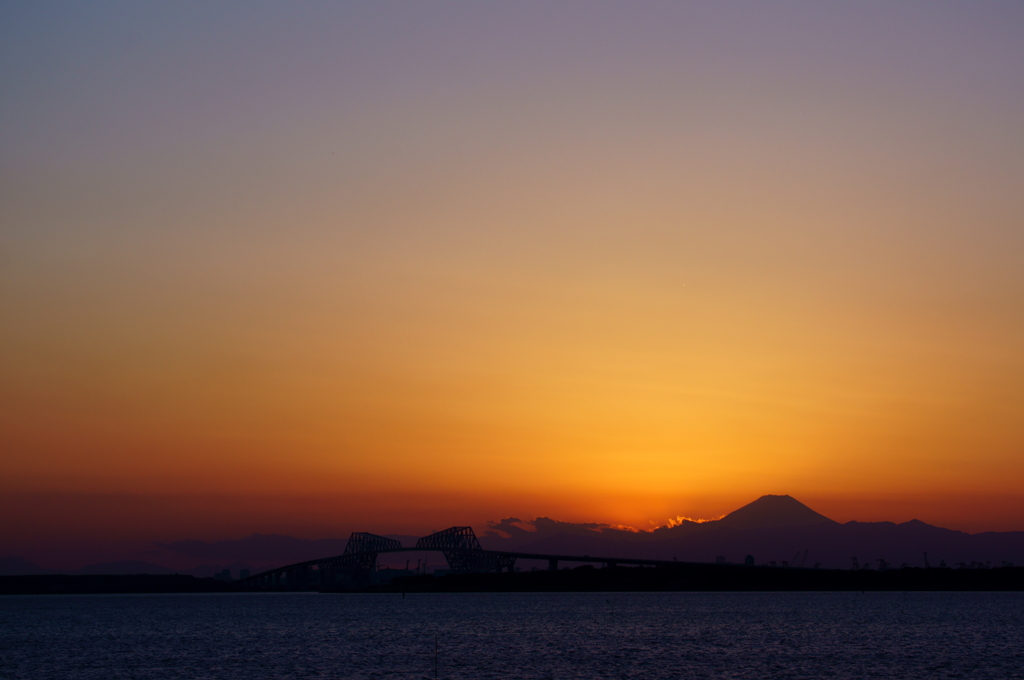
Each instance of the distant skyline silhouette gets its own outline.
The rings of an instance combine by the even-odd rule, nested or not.
[[[847,568],[851,559],[859,556],[870,564],[881,558],[891,565],[925,566],[925,554],[930,553],[935,565],[1016,563],[1024,567],[1024,531],[969,534],[931,525],[915,520],[898,524],[890,522],[835,522],[788,495],[766,495],[715,520],[696,522],[688,520],[644,531],[598,523],[563,522],[544,517],[526,521],[514,518],[488,522],[477,532],[484,549],[549,554],[603,555],[641,559],[678,560],[709,563],[719,559],[740,563],[751,553],[761,562],[791,562],[795,556],[827,568]],[[244,538],[218,541],[189,540],[148,545],[149,560],[116,560],[52,569],[26,560],[21,556],[0,557],[0,573],[176,573],[211,576],[223,569],[258,571],[293,563],[343,554],[347,542],[344,538],[302,539],[291,536],[254,534]],[[409,555],[381,556],[381,564],[399,568]],[[390,535],[406,547],[414,545],[418,536]],[[446,566],[434,555],[434,567]],[[64,564],[75,556],[67,553]]]

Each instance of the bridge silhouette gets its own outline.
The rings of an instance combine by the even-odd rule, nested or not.
[[[309,590],[314,588],[359,587],[369,584],[380,554],[406,552],[438,551],[442,553],[453,573],[514,571],[516,559],[523,559],[547,561],[549,570],[557,570],[559,562],[594,563],[612,567],[619,565],[638,565],[655,566],[684,564],[675,561],[629,558],[603,557],[487,550],[482,547],[470,526],[455,526],[418,539],[414,547],[403,547],[398,540],[365,532],[352,532],[342,555],[305,561],[262,572],[239,580],[236,585],[251,590]]]

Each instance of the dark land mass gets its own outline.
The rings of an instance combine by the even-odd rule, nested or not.
[[[934,569],[913,568],[886,570],[839,570],[751,567],[728,565],[681,564],[667,567],[616,567],[600,569],[587,565],[571,569],[509,573],[471,573],[436,577],[428,575],[395,578],[390,584],[368,587],[369,592],[500,592],[745,591],[1024,591],[1024,566],[987,569]]]
[[[715,562],[720,555],[730,562],[742,562],[748,554],[754,556],[757,564],[786,562],[791,566],[849,569],[855,557],[861,564],[883,560],[893,567],[972,566],[979,564],[996,567],[1024,564],[1024,532],[991,532],[971,534],[933,526],[917,520],[897,524],[890,522],[835,522],[789,496],[764,496],[718,520],[702,522],[682,521],[676,525],[643,532],[627,531],[599,525],[570,524],[539,517],[527,531],[515,517],[494,524],[479,540],[489,550],[554,554],[603,555],[686,562]]]
[[[180,574],[180,571],[147,562],[126,560],[89,565],[74,571],[72,575],[163,575]]]
[[[87,565],[72,571],[65,571],[53,569],[47,569],[18,557],[0,557],[0,576],[49,575],[167,575],[177,574],[193,576],[199,578],[211,578],[226,569],[237,575],[243,569],[255,574],[273,567],[264,565],[254,567],[248,562],[235,562],[227,564],[201,565],[187,569],[174,569],[149,562],[128,560]]]
[[[789,496],[767,495],[717,520],[699,522],[684,520],[649,531],[632,531],[596,523],[568,523],[540,517],[526,523],[514,517],[491,523],[479,538],[483,549],[502,552],[548,555],[593,555],[644,560],[695,563],[743,563],[750,559],[757,565],[848,570],[867,564],[881,568],[956,567],[958,572],[978,567],[1006,568],[1024,564],[1024,532],[992,532],[969,534],[934,526],[915,520],[902,523],[853,521],[841,524],[817,512]],[[343,554],[347,541],[340,539],[305,540],[287,536],[256,534],[240,540],[211,542],[185,541],[157,545],[161,549],[208,563],[184,570],[138,561],[110,562],[82,567],[72,573],[77,575],[188,574],[202,579],[227,569],[235,575],[244,570],[254,575],[281,566]],[[56,575],[54,571],[15,556],[0,557],[0,575]],[[516,564],[525,572],[532,567],[548,567],[544,560],[522,558]],[[381,565],[395,569],[409,555],[381,556]],[[389,536],[406,546],[414,545],[417,537]],[[563,559],[563,567],[575,564]]]
[[[300,562],[328,555],[342,554],[347,541],[343,539],[329,539],[309,540],[288,536],[255,534],[243,539],[208,542],[195,540],[155,544],[161,548],[182,555],[201,559],[261,562]]]
[[[683,563],[669,566],[596,568],[590,565],[569,569],[505,573],[483,573],[401,576],[384,585],[371,585],[361,589],[334,592],[541,592],[780,591],[1024,591],[1024,567],[1007,567],[988,569],[909,568],[886,570],[836,570]],[[0,595],[31,594],[201,593],[236,592],[249,590],[244,586],[210,578],[198,578],[186,575],[48,575],[0,576]]]
[[[290,536],[255,534],[239,540],[226,540],[210,542],[194,540],[169,543],[156,543],[157,547],[185,556],[208,560],[212,563],[239,563],[283,565],[321,558],[325,556],[342,554],[346,546],[348,539],[302,539]],[[389,535],[389,537],[404,543],[415,543],[417,536]]]
[[[0,576],[7,575],[27,575],[44,574],[49,571],[36,564],[17,556],[7,556],[5,557],[0,557]]]
[[[165,575],[136,574],[132,575],[34,575],[0,576],[0,595],[36,594],[110,594],[133,593],[195,593],[228,592],[233,590],[231,584],[211,578],[197,578],[189,575],[175,574]]]

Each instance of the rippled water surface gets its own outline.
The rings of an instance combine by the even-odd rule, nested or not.
[[[435,678],[455,678],[1024,678],[1024,593],[671,593],[479,594],[337,595],[269,593],[259,594],[0,596],[0,678],[45,678]]]

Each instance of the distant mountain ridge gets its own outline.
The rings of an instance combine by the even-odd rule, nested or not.
[[[291,562],[297,562],[329,555],[342,554],[348,539],[302,539],[290,536],[280,535],[253,534],[242,539],[218,541],[204,541],[192,540],[169,543],[157,543],[158,547],[189,557],[218,560],[227,559],[233,560],[276,561],[283,558]]]
[[[180,574],[203,578],[212,577],[226,569],[231,573],[232,577],[237,578],[241,569],[256,573],[279,565],[267,565],[253,566],[248,563],[240,562],[213,565],[207,564],[184,569],[176,569],[146,561],[128,560],[92,564],[76,569],[47,569],[16,556],[0,557],[0,576],[31,575],[52,575],[63,574],[79,576],[100,575],[167,575]]]
[[[36,564],[17,556],[8,556],[4,557],[0,557],[0,575],[39,575],[49,573],[49,571]]]
[[[127,560],[89,565],[74,571],[75,575],[132,575],[137,574],[160,575],[166,575],[178,573],[188,573],[183,570],[177,570],[141,561]]]
[[[839,524],[787,495],[766,495],[718,520],[703,522],[684,521],[676,525],[647,532],[626,531],[603,525],[573,525],[543,518],[528,524],[512,517],[492,524],[480,541],[488,549],[555,554],[569,554],[710,562],[722,557],[731,562],[743,562],[747,555],[753,556],[757,564],[774,562],[830,568],[848,568],[856,564],[921,566],[956,565],[987,564],[997,566],[1007,563],[1024,564],[1024,532],[992,532],[974,535],[932,526],[916,519],[899,525],[891,522]]]
[[[478,534],[483,548],[508,551],[711,562],[720,557],[739,564],[750,554],[758,564],[771,562],[845,569],[856,563],[925,566],[926,554],[930,566],[986,563],[997,567],[1007,561],[1024,566],[1024,532],[991,532],[972,534],[932,526],[918,520],[897,524],[890,522],[851,522],[840,524],[787,495],[765,495],[717,520],[702,522],[684,521],[675,525],[642,532],[621,529],[598,523],[570,523],[543,517],[528,521],[510,517],[490,524]],[[80,574],[175,573],[207,576],[228,567],[236,577],[240,567],[254,571],[343,553],[347,539],[302,539],[290,536],[255,534],[235,541],[183,541],[157,545],[161,548],[208,563],[187,569],[173,569],[146,562],[113,562],[87,566],[71,572]],[[0,559],[0,574],[29,574],[56,573],[14,556]],[[392,535],[404,545],[412,546],[417,537]]]
[[[838,525],[838,523],[820,514],[788,495],[766,495],[730,513],[721,519],[706,523],[721,527],[736,529],[795,527],[816,526],[826,524]]]

